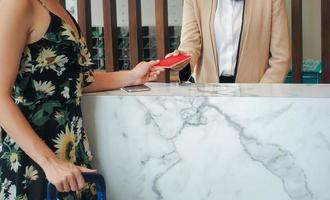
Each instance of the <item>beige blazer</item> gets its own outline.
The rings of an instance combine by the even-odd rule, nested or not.
[[[288,25],[288,18],[284,0],[245,0],[244,17],[243,27],[240,42],[238,65],[236,83],[279,83],[283,82],[287,74],[291,60],[291,56],[290,37]],[[184,0],[183,20],[181,40],[179,50],[192,55],[191,66],[195,78],[198,83],[219,83],[219,70],[214,29],[214,21],[218,0]]]

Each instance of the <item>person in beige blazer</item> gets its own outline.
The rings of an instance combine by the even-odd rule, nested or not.
[[[181,37],[181,43],[178,49],[170,55],[177,55],[183,53],[191,54],[190,66],[193,73],[194,80],[198,83],[211,83],[228,82],[220,80],[224,75],[220,73],[222,70],[221,61],[220,56],[225,57],[227,49],[233,50],[233,44],[229,43],[230,47],[221,47],[221,42],[227,38],[221,36],[231,37],[232,32],[221,34],[218,32],[226,32],[226,28],[232,26],[220,27],[224,24],[233,22],[237,23],[237,21],[242,23],[240,27],[237,41],[234,45],[238,51],[231,54],[237,58],[236,62],[229,62],[235,65],[232,73],[228,75],[233,77],[232,82],[241,83],[282,83],[287,75],[291,61],[291,57],[290,38],[288,24],[288,18],[284,0],[242,0],[242,17],[241,22],[237,17],[239,14],[232,17],[231,11],[227,7],[231,2],[237,2],[241,0],[184,0],[183,17],[183,21]],[[238,13],[239,3],[237,8],[233,8],[234,12]],[[223,20],[218,23],[219,17]],[[181,70],[183,66],[176,68]],[[235,28],[237,36],[237,27]],[[228,63],[228,59],[224,63]]]

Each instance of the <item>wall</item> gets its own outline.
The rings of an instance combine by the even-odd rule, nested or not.
[[[168,5],[169,25],[172,26],[179,26],[181,25],[182,13],[182,1],[180,0],[168,0]],[[142,14],[142,25],[145,26],[154,26],[155,24],[155,1],[153,0],[141,0]],[[118,22],[118,26],[127,26],[128,24],[128,1],[118,0],[117,1],[117,6]]]
[[[306,59],[310,58],[315,59],[321,59],[321,4],[321,0],[303,0],[303,38],[304,58]],[[291,15],[291,13],[290,0],[286,0],[289,15]]]

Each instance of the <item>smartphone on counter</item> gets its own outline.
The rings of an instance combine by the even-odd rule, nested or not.
[[[138,85],[134,86],[129,86],[121,88],[121,90],[128,92],[137,92],[150,91],[151,89],[151,88],[145,85]]]

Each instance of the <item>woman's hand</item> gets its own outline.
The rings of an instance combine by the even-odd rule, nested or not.
[[[78,191],[85,187],[85,181],[81,173],[94,173],[98,172],[96,170],[92,170],[84,167],[76,166],[66,161],[63,161],[56,158],[52,158],[44,163],[42,167],[44,171],[49,182],[50,182],[55,185],[57,191],[62,192]]]
[[[160,62],[158,61],[152,61],[148,62],[142,62],[138,64],[135,68],[131,70],[131,72],[134,82],[133,80],[133,85],[139,85],[144,84],[147,82],[157,80],[158,76],[164,69],[160,68],[155,68],[154,66]]]
[[[146,82],[156,80],[161,71],[164,71],[164,69],[153,67],[159,63],[159,61],[152,61],[148,62],[142,62],[137,65],[134,69],[128,71],[108,72],[110,73],[102,72],[94,72],[95,82],[84,89],[84,92],[95,92],[112,90],[117,89],[128,86],[145,84]]]

